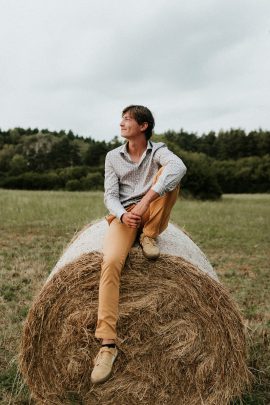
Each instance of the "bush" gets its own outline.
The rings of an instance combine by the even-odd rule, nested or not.
[[[187,172],[183,179],[182,184],[195,198],[216,200],[220,198],[222,194],[222,191],[217,179],[217,175],[215,169],[213,165],[213,160],[209,158],[202,154],[193,153],[189,153],[187,157],[183,157],[186,165],[188,168]]]
[[[71,191],[81,191],[83,189],[82,184],[80,181],[81,180],[74,179],[72,180],[68,180],[66,184],[66,190]]]
[[[64,183],[65,185],[68,181],[69,180],[74,180],[74,179],[78,180],[84,176],[86,176],[89,171],[87,166],[72,166],[74,167],[69,167],[58,169],[56,169],[56,173],[60,176]]]
[[[66,184],[66,189],[70,191],[78,191],[85,190],[83,191],[94,190],[103,190],[103,188],[104,178],[100,172],[95,172],[91,173],[88,173],[87,176],[77,179],[68,180]]]
[[[216,161],[214,164],[217,174],[219,182],[222,188],[223,192],[230,193],[243,193],[270,192],[270,155],[266,155],[262,157],[253,157],[243,158],[236,161],[232,160],[226,161]]]
[[[181,150],[176,146],[172,143],[167,142],[168,148],[181,158],[187,167],[187,173],[183,178],[181,182],[181,188],[183,188],[183,195],[190,195],[195,198],[204,199],[208,199],[215,200],[220,198],[222,194],[221,188],[218,182],[216,170],[213,159],[208,157],[202,153],[198,153],[186,152]]]
[[[17,176],[9,176],[5,178],[1,179],[0,186],[4,188],[17,189],[42,190],[46,190],[57,189],[61,188],[62,184],[60,177],[54,172],[48,173],[41,173],[27,172]]]
[[[10,173],[13,175],[18,175],[27,171],[27,162],[25,158],[21,155],[17,154],[15,154],[12,158],[10,162]]]
[[[82,185],[84,190],[103,190],[104,188],[104,178],[101,174],[100,172],[93,172],[95,173],[90,173],[85,177],[81,179]]]

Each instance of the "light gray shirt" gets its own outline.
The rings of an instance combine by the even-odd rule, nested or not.
[[[127,212],[125,208],[134,203],[138,203],[147,192],[151,189],[161,195],[174,189],[179,183],[186,172],[186,167],[180,158],[170,151],[164,143],[160,142],[156,143],[148,140],[147,148],[141,157],[140,161],[135,163],[131,159],[127,150],[127,143],[120,146],[107,153],[105,163],[104,202],[108,210],[118,218],[120,219],[123,214]],[[164,169],[158,179],[155,185],[152,184],[154,176],[163,165]]]

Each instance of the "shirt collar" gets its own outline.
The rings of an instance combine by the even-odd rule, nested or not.
[[[126,142],[122,145],[120,149],[120,153],[127,155],[128,155],[127,148],[128,141]],[[149,140],[148,139],[147,148],[146,150],[151,150],[153,147],[153,145],[151,141]]]

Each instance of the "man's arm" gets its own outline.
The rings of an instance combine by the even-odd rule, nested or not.
[[[173,190],[180,182],[180,181],[187,171],[186,167],[180,158],[170,151],[169,151],[167,147],[161,147],[156,153],[155,159],[164,168],[162,172],[157,181],[145,195],[137,205],[133,208],[131,212],[137,214],[141,216],[146,212],[151,202],[155,200],[155,199],[169,191]]]
[[[104,195],[104,201],[105,205],[109,211],[115,215],[119,220],[123,214],[127,212],[123,206],[120,202],[119,197],[119,180],[111,163],[108,153],[105,160],[105,173],[104,190],[105,188]]]
[[[158,162],[160,166],[164,167],[164,168],[156,183],[153,185],[151,189],[156,192],[161,196],[167,192],[172,190],[178,185],[185,174],[187,170],[186,166],[180,158],[172,152],[165,146],[158,149],[155,155],[154,159]]]
[[[125,211],[126,210],[120,202],[119,197],[119,180],[111,163],[108,154],[105,160],[105,175],[104,190],[105,188],[104,197],[104,203],[108,210],[124,223],[130,227],[137,228],[141,220],[141,216],[135,213]]]
[[[158,193],[151,189],[150,189],[141,200],[131,211],[131,213],[138,215],[141,217],[147,210],[150,205],[150,203],[160,196]]]

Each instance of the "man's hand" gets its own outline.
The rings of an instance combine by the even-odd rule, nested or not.
[[[139,215],[142,217],[144,214],[148,209],[150,205],[150,203],[159,197],[159,194],[154,191],[151,189],[150,189],[137,205],[130,211],[133,213]]]
[[[143,201],[143,198],[139,203],[135,205],[135,206],[130,212],[139,216],[142,217],[143,215],[147,210],[150,204],[149,202]]]
[[[121,219],[123,223],[132,228],[137,228],[140,226],[141,220],[141,216],[137,214],[132,212],[133,210],[131,211],[126,213],[122,215]]]
[[[155,199],[159,197],[159,194],[154,191],[150,189],[140,202],[133,207],[131,211],[124,214],[123,214],[121,219],[123,223],[130,227],[135,228],[139,228],[141,221],[142,217],[149,207],[151,202],[155,200]]]

